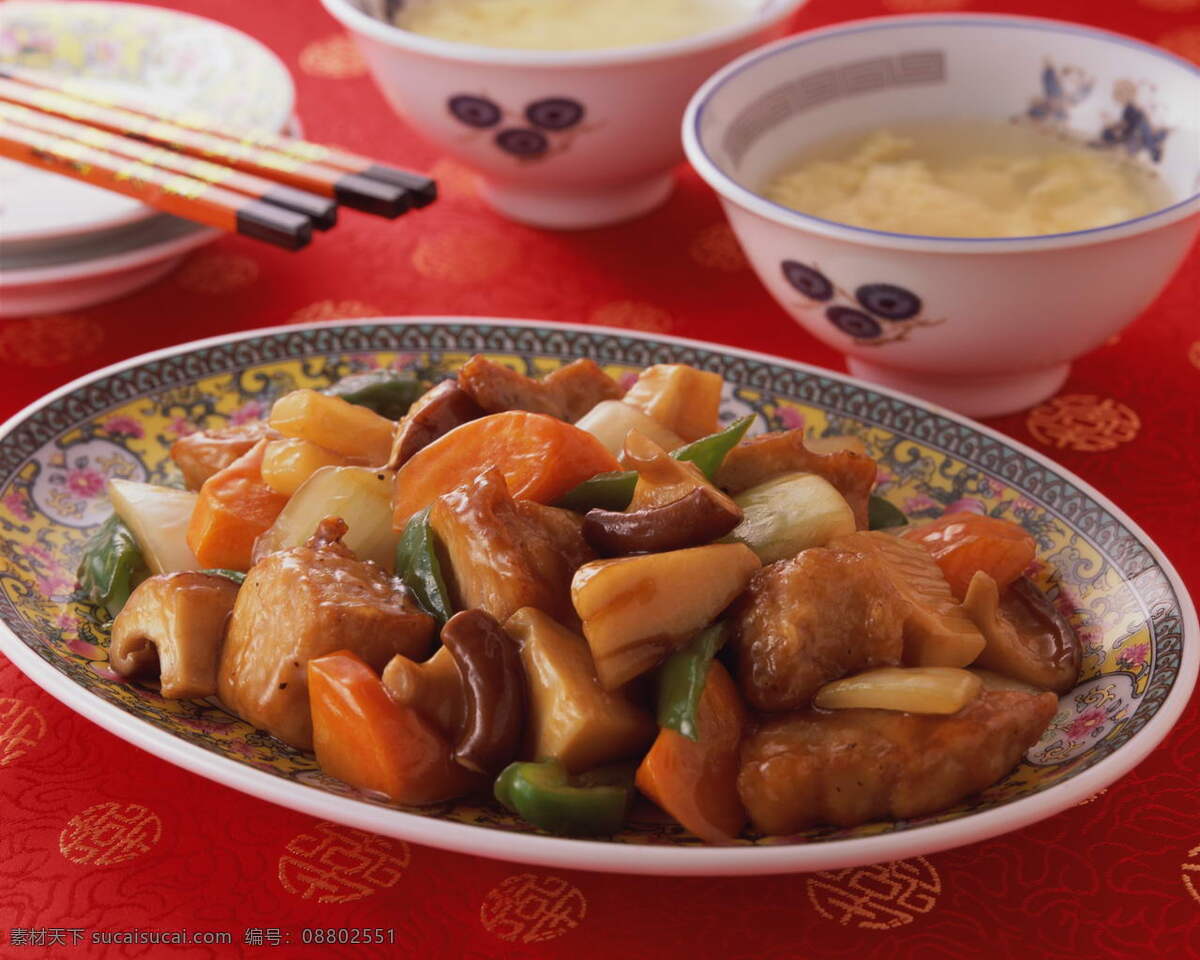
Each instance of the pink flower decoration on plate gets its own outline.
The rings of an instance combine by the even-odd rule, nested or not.
[[[115,416],[104,422],[103,427],[110,435],[140,438],[144,436],[144,430],[140,423],[131,417],[121,416]]]
[[[92,499],[99,495],[103,492],[105,484],[105,475],[96,470],[88,468],[71,470],[66,476],[66,486],[73,494],[83,499]]]
[[[251,401],[241,407],[232,414],[229,421],[231,425],[240,425],[248,422],[262,419],[265,409],[264,404],[259,401]]]
[[[196,432],[196,426],[183,417],[176,417],[170,423],[168,427],[168,431],[178,437],[184,437]]]
[[[1064,727],[1064,731],[1070,739],[1079,739],[1085,737],[1104,725],[1107,719],[1103,710],[1096,708],[1091,708],[1078,716]]]
[[[1149,645],[1146,641],[1129,647],[1121,651],[1117,658],[1117,662],[1130,667],[1144,665],[1147,661],[1149,649]]]
[[[786,429],[803,429],[805,426],[805,418],[803,414],[791,407],[782,405],[778,409],[778,418],[782,426]]]
[[[11,514],[21,520],[28,520],[32,519],[32,513],[29,508],[25,498],[19,491],[13,491],[4,497],[3,502],[4,506],[8,509]]]
[[[906,500],[903,507],[904,512],[910,514],[930,509],[940,509],[940,504],[928,496],[923,494],[919,494]]]

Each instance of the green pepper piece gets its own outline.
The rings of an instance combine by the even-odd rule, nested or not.
[[[595,507],[615,511],[624,511],[632,500],[637,480],[636,471],[617,471],[598,474],[576,486],[557,502],[557,506],[579,512],[585,512]],[[753,421],[754,416],[747,416],[736,421],[724,430],[681,447],[671,453],[673,458],[694,463],[711,482],[727,454],[741,439]]]
[[[455,614],[441,570],[430,520],[431,506],[410,517],[396,548],[396,571],[423,610],[435,618],[441,626]]]
[[[246,573],[240,571],[218,568],[209,568],[197,571],[197,572],[210,575],[221,576],[231,580],[240,585],[245,583]]]
[[[115,513],[104,522],[85,546],[77,572],[79,583],[85,595],[92,601],[106,609],[111,617],[115,617],[127,601],[137,583],[148,571],[141,551],[131,533]]]
[[[876,495],[871,495],[868,504],[868,525],[870,530],[877,530],[906,525],[909,521],[905,514],[898,508],[890,502]]]
[[[598,768],[575,778],[569,778],[565,769],[556,758],[539,762],[514,762],[504,769],[495,782],[494,795],[499,802],[531,824],[556,835],[611,835],[621,828],[633,791],[633,770],[627,765]]]
[[[414,375],[386,370],[377,370],[345,377],[324,390],[325,394],[339,397],[352,404],[364,406],[389,419],[398,420],[406,413],[413,402],[425,392],[425,386]]]
[[[598,474],[581,483],[571,490],[557,503],[559,507],[584,513],[595,507],[615,511],[622,511],[627,507],[632,499],[638,475],[633,471],[613,471]]]
[[[737,420],[719,432],[700,439],[677,449],[670,454],[677,459],[694,463],[704,474],[709,481],[713,481],[726,456],[740,441],[754,420],[754,416],[750,415]]]
[[[688,646],[669,657],[660,669],[658,680],[659,685],[657,719],[660,727],[673,729],[694,741],[699,740],[696,713],[712,660],[725,642],[724,623],[717,623],[701,631]]]

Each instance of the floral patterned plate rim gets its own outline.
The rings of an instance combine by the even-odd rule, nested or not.
[[[87,375],[36,402],[0,427],[0,650],[35,682],[77,712],[152,754],[241,791],[315,816],[410,841],[472,854],[550,866],[654,874],[736,875],[818,870],[899,859],[982,840],[1047,817],[1090,797],[1138,764],[1168,733],[1190,698],[1200,662],[1196,613],[1179,577],[1154,543],[1107,498],[1032,449],[933,405],[797,362],[716,344],[595,327],[475,317],[400,317],[270,328],[212,338],[145,354]],[[74,595],[74,565],[87,534],[108,514],[102,487],[106,475],[169,482],[179,480],[166,454],[170,441],[198,420],[210,425],[261,415],[275,396],[301,385],[322,386],[350,372],[384,365],[446,373],[478,351],[540,374],[579,356],[591,356],[619,377],[656,362],[687,362],[722,373],[727,382],[722,418],[757,412],[760,429],[802,426],[814,433],[856,433],[881,461],[881,491],[915,517],[936,516],[948,506],[1018,519],[1038,540],[1045,563],[1033,574],[1080,632],[1085,647],[1082,682],[1064,698],[1047,732],[1006,779],[948,811],[918,820],[812,830],[790,838],[747,838],[729,847],[705,847],[676,826],[639,807],[627,829],[610,840],[571,840],[542,835],[484,799],[404,809],[323,776],[310,756],[287,748],[207,701],[164,701],[152,685],[123,682],[107,668],[106,638],[90,607]]]

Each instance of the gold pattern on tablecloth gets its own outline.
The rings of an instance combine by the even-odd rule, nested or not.
[[[1200,369],[1200,341],[1193,342],[1188,351],[1188,357],[1191,363],[1198,369]]]
[[[1100,452],[1114,449],[1122,443],[1132,441],[1140,433],[1140,417],[1129,407],[1110,398],[1102,398],[1092,395],[1061,395],[1031,410],[1027,418],[1027,427],[1036,440],[1048,446],[1084,452]]]
[[[46,731],[46,723],[40,711],[30,703],[16,698],[0,698],[0,768],[11,764],[26,754],[40,742]]]
[[[1196,902],[1200,903],[1200,846],[1194,846],[1188,853],[1188,857],[1180,866],[1180,878],[1183,882],[1183,886]]]
[[[586,915],[587,901],[579,889],[564,878],[526,873],[509,877],[486,894],[480,909],[480,920],[484,928],[502,940],[510,942],[534,943],[555,939],[579,925]]]
[[[72,817],[60,834],[59,847],[63,856],[71,862],[104,867],[128,861],[147,853],[161,839],[162,827],[161,820],[154,812],[139,804],[108,801],[90,807]]]
[[[383,311],[374,305],[355,300],[321,300],[295,311],[286,321],[291,324],[384,316]]]
[[[1193,899],[1200,904],[1200,844],[1188,851],[1187,858],[1181,865],[1181,878],[1185,888]]]
[[[1180,56],[1200,64],[1200,27],[1194,26],[1186,26],[1169,31],[1161,36],[1157,40],[1158,45]]]
[[[519,246],[511,236],[483,227],[453,228],[422,236],[412,254],[411,263],[418,273],[432,280],[465,285],[483,283],[504,274],[516,264],[519,256]]]
[[[104,329],[92,320],[72,314],[53,314],[0,323],[0,362],[33,367],[49,367],[68,363],[93,353],[105,339]]]
[[[856,868],[819,872],[812,875],[806,883],[808,897],[817,912],[826,919],[835,921],[844,926],[852,923],[861,929],[882,930],[906,925],[934,908],[942,888],[940,877],[931,863],[922,856],[910,859]]]
[[[590,312],[589,321],[596,324],[655,333],[669,333],[674,326],[674,320],[666,310],[645,302],[626,300],[620,300],[603,305]]]
[[[726,223],[716,223],[703,228],[693,239],[689,247],[689,256],[693,261],[701,266],[726,272],[736,272],[747,268],[748,262],[731,227]]]
[[[298,835],[288,842],[278,864],[278,879],[285,890],[303,899],[313,899],[321,903],[343,903],[362,899],[396,885],[411,860],[411,850],[405,842],[328,822],[319,822],[309,832]]]
[[[333,79],[344,79],[362,76],[367,72],[367,65],[353,40],[345,34],[336,34],[310,43],[301,51],[298,62],[301,70],[310,76]]]
[[[174,276],[175,283],[189,292],[210,295],[228,294],[251,286],[259,277],[259,267],[256,261],[245,255],[218,252],[193,255]]]

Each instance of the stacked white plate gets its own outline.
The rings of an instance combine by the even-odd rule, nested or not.
[[[270,50],[246,35],[211,20],[152,7],[121,3],[9,0],[0,4],[0,63],[94,82],[115,98],[132,100],[150,108],[195,109],[237,127],[288,130],[295,91],[286,67]],[[154,281],[174,267],[185,253],[220,236],[218,231],[161,213],[134,199],[0,158],[0,316],[19,316],[77,308],[118,297]]]

